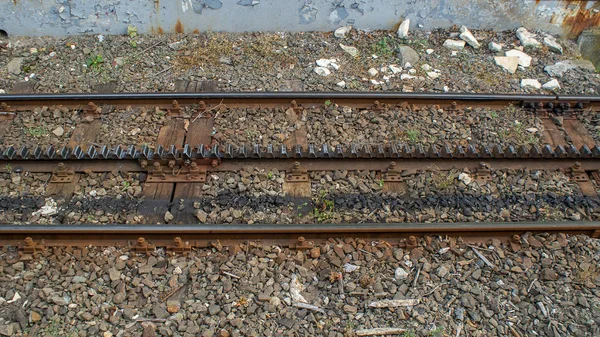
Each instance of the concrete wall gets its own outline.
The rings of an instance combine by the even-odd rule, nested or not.
[[[4,30],[8,35],[27,35],[32,36],[82,34],[125,34],[128,25],[135,25],[140,33],[162,33],[204,31],[330,31],[342,25],[350,24],[359,29],[392,29],[404,18],[411,18],[411,29],[430,29],[464,24],[471,28],[512,29],[520,26],[549,31],[574,38],[587,27],[600,25],[600,1],[497,0],[2,0],[0,4],[0,30]]]

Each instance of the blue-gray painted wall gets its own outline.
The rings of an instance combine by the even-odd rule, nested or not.
[[[411,29],[430,29],[464,24],[470,28],[512,29],[521,26],[563,34],[569,30],[564,27],[565,19],[583,10],[596,14],[600,7],[597,1],[497,0],[2,0],[0,4],[0,28],[10,35],[40,36],[44,35],[93,34],[125,34],[129,25],[137,26],[139,33],[175,32],[178,25],[184,32],[201,31],[330,31],[340,26],[349,24],[359,29],[390,29],[406,18],[411,19]]]

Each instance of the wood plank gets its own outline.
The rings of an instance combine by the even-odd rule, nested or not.
[[[29,80],[31,81],[23,81],[15,83],[15,84],[11,90],[11,94],[31,94],[36,92],[37,88],[39,85],[38,81],[34,80]]]
[[[117,82],[115,81],[111,81],[111,82],[99,84],[95,86],[93,91],[99,93],[114,93],[116,90],[117,86]]]
[[[172,145],[175,145],[178,149],[182,149],[185,138],[184,120],[180,118],[176,119],[172,119],[165,125],[160,129],[157,141],[157,146],[161,145],[167,149]]]
[[[78,125],[73,132],[68,144],[69,147],[73,148],[78,145],[85,151],[89,147],[90,143],[95,143],[98,136],[99,135],[102,122],[101,120],[95,120],[90,123],[83,123]]]
[[[595,141],[591,136],[588,131],[585,127],[579,120],[575,119],[570,119],[568,120],[564,120],[563,124],[567,133],[573,140],[576,146],[579,148],[585,144],[586,145],[591,148],[596,145]],[[577,138],[577,142],[575,142],[575,135]]]
[[[542,118],[545,130],[544,143],[549,144],[555,147],[559,145],[566,146],[567,143],[562,135],[560,131],[550,118]]]
[[[165,213],[169,210],[174,187],[174,183],[144,183],[142,186],[142,192],[144,199],[138,207],[138,214],[142,215],[149,224],[161,223],[161,224],[165,223],[164,218]]]
[[[2,140],[6,133],[9,129],[12,124],[13,120],[11,119],[9,120],[0,120],[0,141]]]
[[[73,176],[73,181],[69,183],[48,183],[46,190],[46,195],[54,196],[56,199],[60,199],[69,200],[73,195],[78,185],[81,174],[77,173]]]
[[[173,204],[171,208],[171,212],[174,216],[174,220],[170,223],[181,224],[185,224],[198,223],[198,220],[195,215],[196,210],[193,206],[194,202],[201,198],[204,194],[202,189],[203,183],[176,183],[173,200]],[[184,209],[180,209],[182,205]]]
[[[185,143],[189,144],[194,147],[200,144],[210,145],[212,141],[212,133],[214,122],[214,116],[209,118],[200,118],[192,119],[188,128]]]

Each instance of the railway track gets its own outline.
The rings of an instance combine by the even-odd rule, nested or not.
[[[134,244],[141,235],[154,244],[169,246],[178,236],[194,247],[209,247],[215,240],[242,239],[267,239],[285,241],[290,245],[303,246],[298,237],[314,241],[337,235],[397,238],[420,234],[457,234],[478,237],[494,234],[510,239],[511,235],[531,231],[583,233],[600,238],[600,226],[593,209],[598,200],[598,184],[600,165],[600,149],[589,126],[584,125],[579,116],[600,113],[600,97],[511,95],[380,93],[283,93],[180,93],[124,94],[6,95],[0,96],[0,137],[4,139],[0,152],[0,165],[6,175],[32,175],[44,181],[43,188],[47,208],[48,196],[69,205],[74,194],[82,185],[83,175],[97,175],[100,180],[108,174],[135,179],[142,191],[130,199],[141,200],[129,211],[124,203],[117,212],[130,212],[139,217],[132,222],[145,225],[110,224],[104,220],[101,227],[91,225],[71,226],[86,223],[86,219],[59,222],[53,226],[32,226],[36,207],[24,206],[23,198],[10,197],[22,208],[19,221],[0,227],[0,245],[18,245],[28,250],[43,242],[47,245]],[[430,224],[410,222],[374,223],[368,217],[356,222],[323,225],[330,219],[317,216],[320,209],[330,207],[315,193],[311,174],[337,170],[372,172],[382,191],[410,203],[406,176],[425,172],[462,170],[480,187],[496,179],[495,172],[530,171],[559,171],[580,189],[571,203],[581,202],[585,221],[561,222],[438,223]],[[394,111],[434,111],[455,117],[458,122],[464,121],[467,115],[510,108],[541,123],[539,142],[503,144],[459,137],[428,142],[410,139],[378,141],[314,142],[310,137],[310,114],[348,107],[348,113],[391,116]],[[218,173],[240,174],[249,165],[269,180],[276,181],[269,174],[274,171],[282,174],[278,200],[314,217],[307,219],[296,213],[291,219],[302,219],[303,225],[282,225],[232,224],[183,226],[197,221],[195,200],[211,200],[202,187]],[[229,142],[227,132],[234,134],[235,130],[214,130],[218,119],[236,109],[268,110],[285,116],[293,127],[286,139],[279,140],[269,134],[269,142]],[[154,110],[159,115],[155,135],[140,142],[114,144],[110,132],[125,112],[129,116]],[[69,128],[69,137],[55,142],[63,133],[32,129],[30,116],[54,113],[46,119],[61,118]],[[33,141],[46,138],[51,140],[42,145]],[[150,226],[167,222],[170,226]]]

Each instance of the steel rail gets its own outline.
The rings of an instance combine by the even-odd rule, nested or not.
[[[506,222],[492,223],[488,222],[448,223],[388,223],[338,224],[314,224],[296,225],[256,224],[250,225],[242,224],[220,225],[216,224],[180,225],[0,225],[0,246],[17,245],[28,237],[47,246],[126,245],[136,241],[140,236],[158,246],[170,245],[175,237],[179,237],[196,247],[205,247],[215,240],[219,240],[223,242],[256,240],[272,242],[282,242],[296,239],[301,236],[308,240],[321,241],[337,237],[353,237],[378,239],[391,238],[403,238],[414,235],[458,235],[466,237],[491,237],[495,236],[507,238],[513,235],[528,232],[538,232],[578,234],[585,234],[595,238],[600,238],[600,221],[584,222],[562,221],[560,222]]]
[[[148,93],[76,93],[54,94],[10,94],[0,95],[0,101],[17,101],[21,100],[38,101],[75,100],[154,100],[191,99],[195,100],[210,99],[337,99],[401,99],[408,100],[412,99],[457,100],[480,101],[517,101],[560,100],[560,96],[556,95],[497,94],[459,93],[440,93],[414,92],[410,93],[402,92],[303,92],[283,91],[281,92],[170,92]],[[571,100],[600,101],[600,96],[566,96]]]

